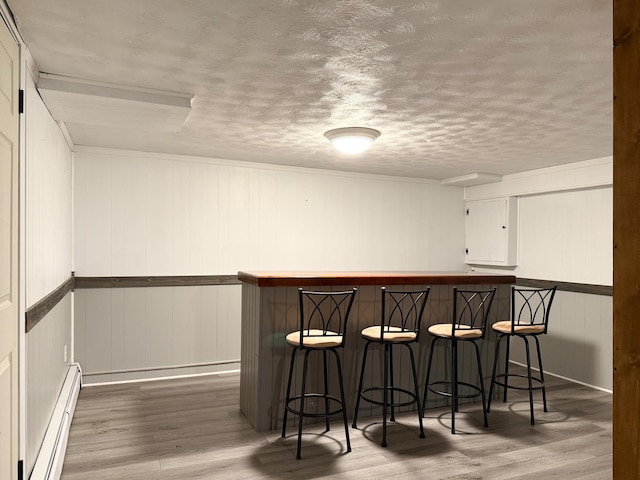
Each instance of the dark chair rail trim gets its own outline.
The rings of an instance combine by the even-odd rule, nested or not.
[[[559,291],[563,291],[587,294],[607,296],[613,296],[613,287],[605,285],[587,284],[580,283],[562,282],[547,280],[520,278],[516,278],[516,285],[521,287],[542,288],[549,288],[556,285]]]
[[[70,292],[76,289],[156,287],[220,285],[238,285],[242,283],[236,275],[182,276],[142,276],[120,277],[76,277],[72,274],[66,281],[48,295],[28,309],[25,314],[26,318],[25,329],[27,333],[31,330]],[[605,285],[587,284],[536,279],[516,278],[516,285],[524,287],[545,288],[556,285],[558,290],[586,294],[609,296],[613,296],[613,287]]]
[[[225,285],[237,285],[241,284],[236,275],[210,275],[208,276],[139,276],[105,277],[75,277],[75,289],[121,288],[146,287],[163,287],[186,286]]]
[[[68,293],[77,289],[102,288],[160,287],[218,285],[237,285],[241,284],[236,275],[187,276],[116,277],[77,277],[73,274],[61,285],[31,307],[25,313],[26,320],[25,325],[26,334],[34,328]]]
[[[66,281],[46,296],[25,311],[25,332],[27,333],[31,330],[65,297],[69,292],[73,291],[74,285],[74,277],[73,273]]]

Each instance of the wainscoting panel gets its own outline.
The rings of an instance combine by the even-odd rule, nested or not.
[[[80,289],[75,292],[75,325],[76,359],[83,369],[84,382],[89,383],[128,380],[238,369],[240,356],[240,325],[241,287],[237,285],[204,285],[206,286]]]
[[[71,353],[72,340],[71,323],[72,294],[67,294],[26,336],[26,413],[26,448],[25,471],[30,472],[37,456],[66,375],[72,362]],[[65,361],[65,347],[67,351],[67,357]]]
[[[546,372],[611,391],[613,387],[612,313],[612,296],[582,294],[571,292],[557,291],[550,316],[548,335],[540,337],[543,365]],[[512,339],[511,360],[525,364],[525,355],[522,341]],[[538,364],[534,359],[533,366]]]

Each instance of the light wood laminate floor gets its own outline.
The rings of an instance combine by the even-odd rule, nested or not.
[[[549,413],[542,412],[541,400],[536,402],[537,425],[530,427],[528,399],[521,393],[510,391],[509,402],[493,401],[488,428],[482,428],[480,404],[462,405],[455,422],[461,433],[452,436],[449,431],[450,414],[447,408],[428,410],[425,420],[425,439],[418,438],[416,413],[401,413],[389,428],[387,449],[380,446],[382,426],[378,417],[359,418],[359,430],[350,429],[353,452],[345,453],[344,430],[339,420],[333,421],[331,431],[324,435],[321,425],[304,426],[302,460],[295,461],[297,428],[290,428],[284,440],[277,432],[255,433],[239,410],[239,373],[146,382],[86,387],[81,391],[72,425],[62,476],[63,480],[125,479],[129,480],[242,479],[390,479],[576,479],[587,480],[611,478],[612,451],[611,394],[548,376],[547,382]]]

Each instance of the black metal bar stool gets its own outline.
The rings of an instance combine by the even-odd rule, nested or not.
[[[304,417],[325,418],[326,431],[330,430],[329,417],[342,413],[347,443],[347,452],[351,451],[346,411],[342,369],[337,349],[343,348],[347,323],[357,289],[343,292],[323,292],[305,291],[301,287],[298,291],[299,300],[300,328],[286,336],[287,343],[293,347],[286,393],[281,437],[285,438],[288,411],[298,416],[297,460],[301,458],[302,427]],[[324,391],[320,393],[307,392],[308,359],[311,352],[322,352]],[[301,394],[291,397],[291,389],[296,353],[305,352],[302,371]],[[328,364],[328,351],[334,355],[336,362],[340,397],[329,395]],[[311,411],[306,404],[309,400],[314,401],[321,398],[322,411]]]
[[[395,407],[415,405],[418,412],[420,438],[424,438],[422,419],[422,406],[420,402],[419,391],[414,355],[411,345],[418,342],[422,318],[430,289],[409,292],[388,290],[382,286],[381,315],[380,324],[365,328],[361,331],[361,335],[366,341],[364,352],[352,427],[357,429],[357,421],[360,399],[383,407],[383,437],[381,445],[386,448],[387,418],[387,411],[391,409],[390,421],[395,422]],[[393,346],[403,346],[409,351],[414,387],[412,391],[394,385]],[[373,343],[383,345],[384,355],[383,382],[382,386],[363,387],[368,350]],[[402,395],[409,398],[408,402],[396,399],[396,395]],[[373,394],[382,392],[382,400],[373,398]]]
[[[484,427],[488,426],[485,390],[478,341],[484,338],[489,311],[497,289],[473,291],[459,290],[454,286],[453,291],[453,311],[451,323],[431,325],[428,329],[429,334],[434,337],[431,343],[423,399],[423,413],[425,408],[428,392],[451,398],[451,433],[455,435],[455,413],[459,410],[459,398],[474,398],[481,395],[484,420]],[[458,364],[458,343],[469,343],[473,345],[477,363],[479,383],[477,385],[459,379]],[[451,378],[442,380],[430,381],[432,364],[435,347],[437,341],[447,342],[451,348]],[[466,387],[471,393],[460,394],[460,386]]]
[[[530,424],[535,425],[534,413],[533,390],[540,389],[542,393],[544,412],[547,412],[546,394],[542,361],[538,337],[547,333],[550,310],[557,287],[541,288],[537,289],[512,287],[511,294],[511,319],[494,323],[491,328],[499,334],[495,346],[495,353],[489,397],[488,412],[490,408],[494,385],[504,386],[503,397],[503,402],[507,402],[507,393],[508,389],[528,390],[530,406]],[[526,353],[527,375],[509,373],[510,338],[519,337],[524,341]],[[539,377],[532,376],[532,372],[530,355],[529,338],[533,338],[536,344],[539,372]],[[497,366],[499,355],[500,345],[503,339],[506,339],[506,352],[504,373],[497,375]],[[509,384],[511,377],[527,378],[527,387]]]

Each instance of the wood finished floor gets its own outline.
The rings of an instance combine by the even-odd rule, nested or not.
[[[380,447],[382,425],[379,418],[359,418],[359,430],[350,429],[353,452],[345,453],[344,429],[339,421],[332,422],[331,431],[324,435],[322,426],[304,426],[302,460],[295,461],[297,430],[291,427],[283,440],[277,432],[255,433],[239,410],[239,374],[218,375],[104,386],[86,387],[81,391],[71,429],[62,476],[62,480],[113,479],[141,480],[230,479],[384,479],[573,479],[590,480],[611,478],[612,453],[611,394],[550,377],[547,381],[549,412],[543,413],[541,402],[536,402],[537,425],[529,426],[528,399],[518,392],[511,392],[508,403],[496,401],[492,404],[488,429],[482,428],[479,404],[463,405],[455,422],[461,433],[450,435],[450,415],[447,409],[428,410],[425,420],[425,439],[419,439],[416,413],[403,413],[388,427],[388,448]]]

